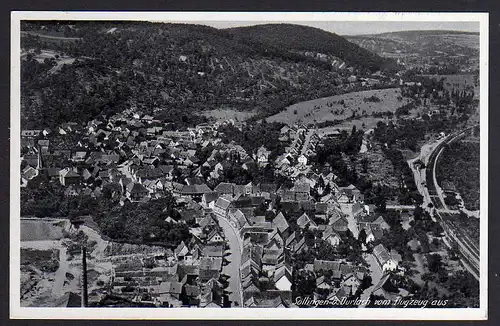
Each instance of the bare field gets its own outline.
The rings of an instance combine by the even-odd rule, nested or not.
[[[357,116],[366,115],[371,116],[372,113],[383,112],[389,111],[393,112],[401,106],[408,103],[408,99],[397,100],[401,95],[400,88],[392,88],[388,89],[372,90],[355,92],[302,102],[293,105],[287,108],[283,111],[277,114],[267,118],[267,122],[282,122],[289,125],[300,124],[312,124],[326,121],[343,120],[351,117],[354,112]]]
[[[63,238],[63,228],[56,223],[51,221],[37,220],[21,220],[21,241],[31,241],[54,240],[58,240]]]

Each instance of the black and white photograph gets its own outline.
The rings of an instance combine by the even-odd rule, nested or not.
[[[488,13],[351,13],[63,12],[12,12],[10,279],[11,318],[238,318],[487,319],[487,271]]]

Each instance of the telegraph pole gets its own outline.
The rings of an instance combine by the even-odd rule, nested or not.
[[[81,306],[83,307],[87,307],[88,305],[88,295],[87,274],[87,270],[86,253],[86,249],[84,245],[83,244],[81,248],[82,258],[82,283]]]

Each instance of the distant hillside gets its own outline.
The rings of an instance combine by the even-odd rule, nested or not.
[[[362,76],[380,68],[386,61],[331,33],[290,25],[276,27],[267,26],[271,32],[261,41],[255,37],[256,30],[220,30],[202,25],[137,22],[92,22],[84,21],[62,22],[43,21],[39,22],[23,22],[21,42],[23,60],[21,68],[22,122],[23,128],[52,127],[66,121],[85,122],[98,115],[109,115],[129,108],[153,115],[159,119],[186,125],[206,119],[194,113],[224,108],[256,112],[261,117],[272,115],[297,102],[334,95],[347,90],[340,87],[351,73]],[[316,51],[332,53],[346,61],[341,68],[310,55]],[[282,28],[286,30],[286,48],[283,43],[270,41],[280,35]],[[297,34],[295,42],[291,34]],[[352,65],[353,71],[346,70]]]
[[[478,32],[457,31],[451,30],[407,30],[409,31],[385,32],[387,33],[371,34],[359,35],[359,37],[368,36],[374,36],[379,37],[395,35],[398,36],[415,37],[423,35],[451,35],[453,34],[458,35],[462,34],[467,35],[474,35],[479,36]],[[357,37],[355,34],[353,37]]]
[[[346,39],[366,49],[374,52],[382,56],[391,57],[399,57],[403,55],[426,56],[438,56],[444,53],[448,55],[456,55],[471,56],[476,55],[479,48],[479,33],[455,31],[433,30],[420,31],[405,31],[353,36],[346,36]]]
[[[382,69],[395,68],[394,62],[383,58],[371,52],[366,50],[338,35],[316,28],[301,25],[285,24],[266,24],[259,25],[226,29],[231,33],[243,38],[255,40],[281,48],[292,51],[315,51],[321,53],[333,55],[345,61],[350,65],[366,68],[374,72]]]

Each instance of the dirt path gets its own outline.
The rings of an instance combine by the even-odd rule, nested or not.
[[[104,256],[104,252],[109,242],[102,239],[98,232],[86,226],[82,226],[81,228],[83,232],[87,235],[89,240],[91,241],[95,241],[97,243],[92,253],[94,257],[99,258],[103,258]]]
[[[66,274],[69,268],[68,263],[66,259],[66,248],[62,246],[59,250],[59,267],[57,271],[56,272],[54,279],[55,281],[54,286],[52,290],[52,293],[54,297],[59,297],[64,295],[63,290],[64,282],[66,279]]]
[[[76,59],[74,58],[63,58],[56,61],[57,65],[52,68],[48,71],[48,74],[53,74],[60,70],[62,67],[62,66],[66,64],[66,65],[73,64]]]
[[[78,37],[72,37],[56,36],[39,33],[28,31],[21,31],[21,34],[28,35],[37,36],[43,38],[58,40],[64,40],[73,41],[82,40],[82,38]]]

